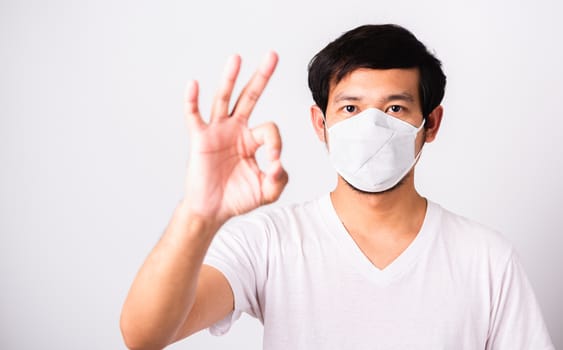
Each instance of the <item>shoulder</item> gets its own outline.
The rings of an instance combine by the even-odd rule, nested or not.
[[[495,229],[471,219],[448,210],[434,203],[433,205],[441,212],[439,226],[440,227],[438,237],[449,249],[459,256],[472,259],[478,259],[485,263],[491,264],[497,266],[506,264],[512,256],[514,251],[513,246],[505,236]]]
[[[283,205],[273,205],[259,208],[249,213],[235,217],[228,221],[220,231],[227,231],[232,234],[241,233],[248,235],[252,235],[256,234],[263,238],[267,238],[282,232],[286,235],[291,235],[292,232],[300,232],[308,229],[312,225],[318,225],[319,221],[322,221],[318,203],[322,202],[324,197],[320,197],[315,199],[299,203],[295,203]]]

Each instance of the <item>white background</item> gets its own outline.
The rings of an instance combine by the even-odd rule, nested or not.
[[[521,1],[355,1],[276,1],[254,0],[230,1],[0,1],[0,349],[123,349],[118,323],[120,309],[134,275],[162,231],[181,195],[188,142],[182,114],[182,96],[186,80],[196,78],[201,82],[201,110],[207,111],[226,58],[235,51],[243,56],[242,78],[246,80],[267,49],[275,49],[281,54],[278,69],[251,119],[252,126],[270,120],[278,122],[285,144],[283,159],[291,180],[279,203],[289,203],[312,198],[332,189],[336,179],[323,147],[313,134],[308,109],[312,102],[306,81],[306,66],[311,57],[331,40],[359,24],[396,22],[413,31],[443,62],[448,79],[444,119],[438,141],[427,146],[418,167],[417,180],[419,192],[447,208],[499,229],[513,242],[533,283],[556,347],[563,348],[563,281],[562,227],[563,205],[562,104],[563,94],[562,4],[554,0]],[[244,316],[226,337],[213,337],[206,331],[169,348],[227,349],[231,348],[261,349],[261,325],[255,320]]]

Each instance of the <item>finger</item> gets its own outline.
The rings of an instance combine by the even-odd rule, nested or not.
[[[252,111],[274,71],[278,61],[278,57],[275,52],[271,51],[266,56],[257,70],[248,83],[243,89],[232,111],[232,115],[245,121],[247,121]]]
[[[240,55],[232,55],[225,66],[220,86],[214,98],[211,114],[211,120],[217,120],[221,118],[226,118],[229,116],[228,111],[228,106],[237,77],[240,70],[241,60]]]
[[[259,126],[251,130],[252,135],[254,139],[258,146],[264,146],[266,154],[267,159],[269,162],[273,162],[279,159],[281,152],[282,144],[280,135],[278,127],[273,123],[270,122]]]
[[[273,123],[267,123],[252,129],[251,133],[256,143],[260,146],[264,146],[267,159],[270,163],[267,169],[261,175],[261,191],[264,204],[271,203],[278,199],[288,181],[288,176],[281,164],[280,158],[282,145],[280,134],[277,126]]]
[[[270,164],[267,170],[262,176],[262,197],[265,204],[269,204],[277,200],[280,196],[283,190],[288,182],[288,174],[283,168],[280,160],[278,159]]]
[[[201,127],[204,123],[199,112],[198,101],[199,87],[197,81],[194,80],[189,82],[186,87],[184,101],[184,113],[189,130]]]

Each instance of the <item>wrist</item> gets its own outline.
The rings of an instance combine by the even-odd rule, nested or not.
[[[175,210],[174,215],[179,220],[188,225],[190,231],[202,232],[214,234],[227,220],[225,219],[221,219],[219,216],[206,213],[202,213],[195,210],[193,208],[184,198],[178,205]]]

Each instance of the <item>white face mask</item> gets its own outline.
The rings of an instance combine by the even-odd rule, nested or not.
[[[381,192],[391,188],[401,181],[414,165],[419,156],[420,152],[415,156],[415,140],[418,133],[424,126],[425,121],[417,128],[380,110],[374,108],[370,108],[354,116],[339,122],[328,129],[329,139],[329,153],[330,159],[337,172],[349,183],[357,189],[367,192]]]

